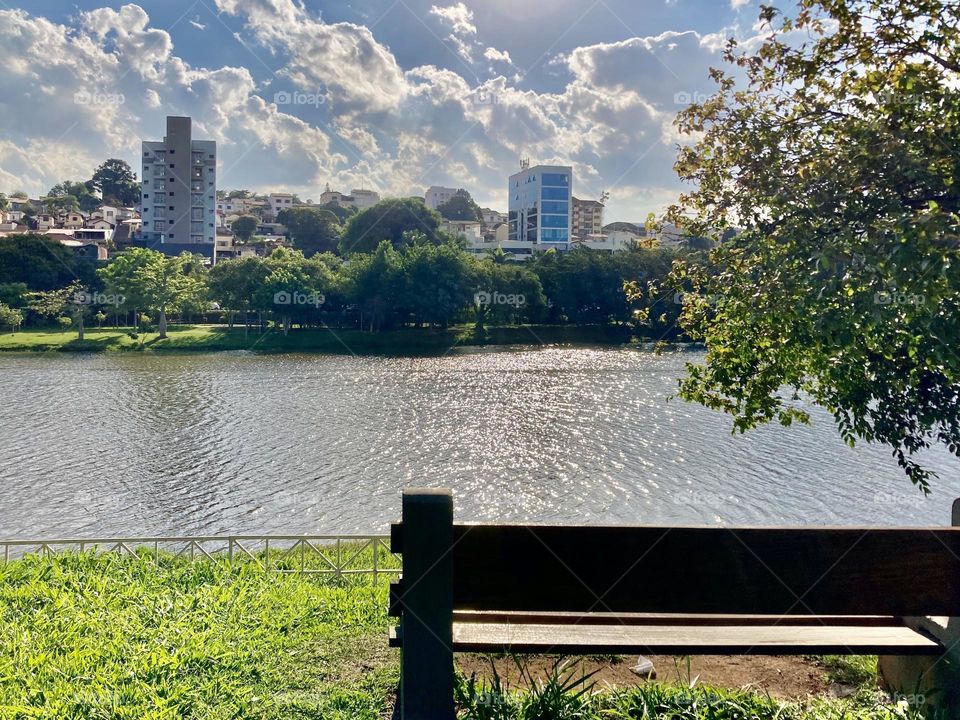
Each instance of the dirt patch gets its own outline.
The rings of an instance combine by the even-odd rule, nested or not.
[[[793,656],[697,656],[687,658],[661,655],[648,657],[653,661],[658,682],[687,684],[696,677],[698,683],[733,689],[748,688],[781,699],[798,699],[813,695],[828,694],[829,686],[822,667],[808,658]],[[599,671],[592,679],[600,685],[623,687],[636,685],[645,681],[630,669],[637,664],[637,656],[618,657],[585,657],[572,660],[577,673]],[[492,675],[489,656],[464,654],[457,656],[457,664],[468,677],[475,673],[479,677],[489,679]],[[494,661],[497,672],[511,687],[523,687],[527,684],[521,680],[516,664],[511,657],[495,657]],[[528,656],[525,661],[534,678],[547,676],[557,658],[541,656]]]

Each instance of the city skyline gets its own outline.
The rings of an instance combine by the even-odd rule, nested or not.
[[[504,180],[525,156],[535,164],[572,166],[584,198],[610,192],[609,216],[637,220],[672,203],[681,187],[672,169],[677,139],[671,124],[676,111],[710,91],[708,66],[721,64],[722,43],[731,35],[748,45],[756,39],[757,0],[710,3],[679,0],[638,3],[599,0],[591,6],[567,1],[521,8],[496,0],[469,2],[374,2],[354,10],[327,2],[224,0],[102,7],[102,0],[39,3],[33,0],[0,11],[0,47],[13,59],[5,78],[6,103],[17,108],[0,133],[0,186],[39,195],[61,180],[85,178],[104,157],[122,157],[138,170],[140,138],[162,137],[165,115],[192,116],[196,135],[218,142],[218,188],[297,192],[302,198],[317,198],[324,186],[373,189],[385,197],[421,194],[431,185],[468,188],[480,205],[506,210],[508,203]]]

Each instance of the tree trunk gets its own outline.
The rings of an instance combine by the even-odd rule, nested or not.
[[[82,310],[78,314],[78,341],[84,341],[84,314]]]
[[[158,339],[163,339],[167,338],[167,320],[165,308],[160,307],[158,325],[159,335]]]

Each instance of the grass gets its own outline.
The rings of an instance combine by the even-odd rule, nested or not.
[[[325,718],[359,720],[383,717],[398,679],[397,658],[385,646],[387,589],[357,575],[345,580],[307,575],[266,575],[251,563],[194,562],[162,556],[158,566],[137,558],[85,553],[49,558],[32,557],[0,567],[0,719],[38,718],[63,720],[140,718],[154,720],[181,718]]]
[[[331,576],[265,573],[252,562],[197,561],[161,554],[157,563],[138,557],[86,552],[47,557],[33,556],[0,565],[0,720],[97,720],[278,719],[371,720],[391,717],[399,674],[398,653],[387,648],[387,585],[358,574],[337,579]],[[460,717],[466,720],[818,720],[906,720],[919,716],[890,704],[874,689],[875,675],[869,660],[859,664],[827,658],[821,660],[830,673],[864,683],[853,700],[814,699],[804,703],[785,703],[754,692],[703,687],[694,681],[680,684],[648,683],[624,690],[600,689],[559,661],[545,679],[525,672],[521,688],[506,687],[501,679],[459,678]],[[270,563],[292,569],[302,562],[298,556]],[[360,555],[356,565],[370,567],[370,558]],[[322,567],[318,559],[307,559],[307,567]]]
[[[443,353],[457,345],[617,344],[629,341],[629,335],[623,328],[598,326],[524,326],[487,328],[484,338],[478,340],[470,326],[457,326],[446,329],[405,329],[373,334],[351,329],[294,329],[287,335],[272,329],[261,335],[255,327],[245,332],[243,326],[231,328],[217,325],[170,326],[167,338],[161,340],[157,333],[141,333],[137,338],[131,337],[131,328],[86,329],[84,341],[78,341],[76,331],[58,331],[30,329],[0,334],[0,352],[66,351],[72,352],[127,351],[206,351],[252,350],[258,352],[317,352],[343,354],[372,354],[409,355]]]

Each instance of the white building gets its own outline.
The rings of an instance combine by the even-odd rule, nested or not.
[[[350,192],[353,199],[352,205],[359,210],[365,209],[377,204],[381,200],[379,193],[372,190],[360,189],[354,189]]]
[[[456,221],[444,220],[441,224],[441,230],[448,232],[459,237],[464,237],[470,242],[482,242],[482,224],[478,221]]]
[[[293,208],[294,198],[293,194],[287,193],[271,193],[268,197],[269,212],[275,219],[282,210]]]
[[[425,203],[428,208],[435,210],[440,206],[452,198],[457,193],[457,188],[452,188],[437,186],[432,186],[426,190],[425,197]]]
[[[162,141],[142,141],[143,167],[141,188],[142,232],[144,239],[166,243],[214,243],[216,224],[216,141],[193,140],[191,117],[168,116],[166,120],[166,135]]]

